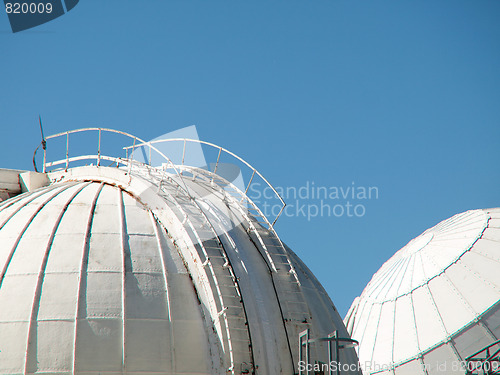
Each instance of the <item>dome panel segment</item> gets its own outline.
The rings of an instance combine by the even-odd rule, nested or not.
[[[417,352],[419,352],[419,347],[418,338],[415,331],[415,320],[412,297],[411,295],[405,295],[396,300],[396,308],[394,318],[394,335],[393,360],[397,360],[410,358]]]

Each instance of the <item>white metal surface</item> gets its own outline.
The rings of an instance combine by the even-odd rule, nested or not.
[[[386,374],[465,374],[460,364],[466,357],[500,338],[500,208],[468,211],[441,222],[410,242],[385,263],[374,276],[361,295],[353,303],[345,319],[346,325],[353,338],[360,341],[359,354],[361,365],[366,368],[365,374],[379,373]]]
[[[49,173],[50,186],[10,199],[0,205],[0,374],[142,374],[293,374],[298,372],[298,333],[309,328],[312,337],[325,337],[337,329],[344,338],[347,334],[341,319],[324,290],[304,264],[281,241],[274,230],[261,226],[269,223],[264,217],[246,208],[255,206],[234,187],[234,193],[227,191],[228,182],[206,172],[189,171],[192,176],[179,181],[178,173],[169,173],[144,165],[124,162],[123,168],[88,166]],[[327,361],[326,344],[319,342],[311,346],[311,360]],[[342,363],[357,364],[353,348],[342,351]]]

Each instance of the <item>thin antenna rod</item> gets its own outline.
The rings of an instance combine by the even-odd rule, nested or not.
[[[40,114],[39,116],[39,123],[41,134],[42,140],[41,144],[44,151],[44,161],[43,159],[44,167],[44,171],[45,169],[45,164],[46,144],[46,140],[44,136],[42,123],[41,116]],[[36,164],[36,159],[35,161],[36,153],[37,151],[40,146],[38,146],[34,153],[33,158],[33,165],[36,173],[37,172],[38,172]]]
[[[44,136],[42,123],[40,114],[39,116],[39,122],[41,134],[42,140],[42,146],[43,150],[46,150],[46,141]]]

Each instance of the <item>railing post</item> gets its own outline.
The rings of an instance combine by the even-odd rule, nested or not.
[[[283,202],[282,204],[283,204],[278,214],[272,223],[271,225],[273,228],[275,224],[283,211],[286,206],[286,203]]]
[[[133,155],[135,150],[136,138],[135,136],[134,139],[134,143],[133,141],[132,151],[130,157],[130,159],[133,159]]]
[[[333,361],[332,344],[332,340],[329,339],[332,337],[332,334],[329,334],[328,337],[328,375],[332,375],[332,367],[331,365]]]
[[[184,138],[183,143],[183,150],[182,155],[181,166],[184,166],[185,155],[186,149],[186,145],[187,141],[186,138]],[[184,171],[181,167],[180,176],[182,176]]]
[[[184,139],[183,149],[182,158],[181,165],[184,165],[185,156],[186,146],[186,139]]]
[[[335,357],[336,363],[336,375],[339,375],[340,373],[340,360],[339,356],[340,352],[339,347],[339,341],[338,332],[336,329],[333,334],[333,336],[335,339],[335,351],[336,359]]]
[[[219,147],[219,151],[215,167],[213,173],[215,176],[218,166],[218,165],[220,158],[222,150],[222,147]],[[212,183],[213,181],[213,176],[212,178]]]
[[[218,165],[220,158],[222,150],[222,146],[221,148],[220,146],[219,151],[216,163],[214,170],[214,172],[212,173],[216,174],[218,166]]]
[[[299,334],[299,375],[306,375],[310,373],[309,368],[310,359],[309,344],[309,329],[306,329]],[[305,371],[301,370],[301,364],[305,367]],[[303,351],[305,351],[305,356],[303,355]],[[305,347],[305,349],[302,348]]]
[[[152,144],[148,143],[149,151],[149,166],[153,165],[152,164],[152,159],[151,161],[152,156],[151,151],[151,145]]]
[[[67,132],[66,135],[66,162],[65,171],[69,170],[68,169],[69,163],[69,132]]]
[[[245,191],[245,195],[247,195],[247,193],[250,187],[252,181],[256,172],[256,170],[254,169],[251,177]]]
[[[99,128],[98,137],[98,153],[97,162],[97,166],[100,166],[101,153],[100,148],[101,150],[101,128]]]
[[[43,152],[43,173],[46,173],[46,150],[44,147]]]
[[[129,161],[129,165],[128,172],[130,175],[132,164],[133,156],[135,148],[136,141],[136,137],[134,137],[134,139],[131,155],[129,159],[128,159]]]

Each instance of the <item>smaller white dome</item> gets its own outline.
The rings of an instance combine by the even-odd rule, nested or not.
[[[452,364],[463,360],[468,356],[500,338],[500,208],[493,209],[468,211],[454,216],[429,229],[402,248],[379,269],[362,293],[354,302],[345,318],[345,322],[352,337],[360,342],[359,351],[360,363],[365,365],[365,374],[381,373],[400,374],[419,374],[439,372],[438,363]],[[451,373],[465,373],[460,370]]]

